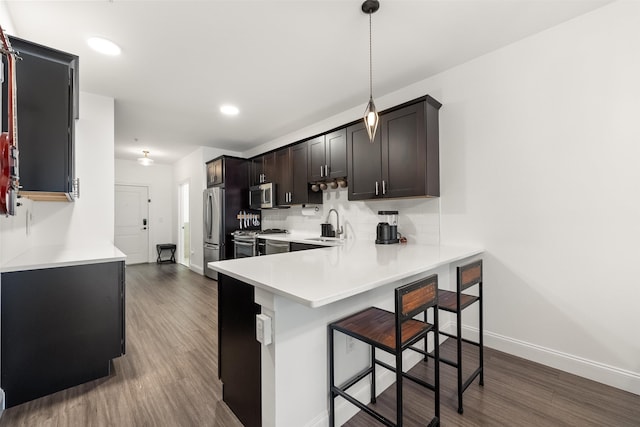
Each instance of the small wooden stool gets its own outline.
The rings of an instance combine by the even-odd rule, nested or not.
[[[163,263],[174,263],[176,262],[175,258],[176,246],[175,244],[157,244],[156,247],[158,256],[157,257],[157,262],[158,264]],[[170,250],[171,252],[170,259],[165,259],[163,260],[161,255],[163,250]]]

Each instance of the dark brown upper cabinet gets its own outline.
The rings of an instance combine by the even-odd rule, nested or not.
[[[380,114],[380,126],[374,142],[370,142],[363,123],[359,122],[347,128],[347,157],[349,184],[348,200],[362,200],[382,198],[417,197],[439,197],[439,145],[438,112],[441,104],[429,95],[385,111]]]
[[[74,144],[75,140],[75,121],[78,117],[78,100],[79,96],[78,77],[78,56],[10,36],[11,45],[19,54],[20,60],[16,61],[15,69],[17,89],[17,126],[19,153],[20,194],[33,200],[50,201],[72,201],[77,195],[75,184]],[[6,85],[3,85],[3,102],[2,111],[6,111],[7,102]],[[4,67],[4,82],[8,81],[6,74],[7,67]],[[6,117],[3,116],[3,129],[7,129],[6,124]]]
[[[207,188],[212,187],[224,183],[223,166],[223,158],[217,158],[206,163],[207,177]]]
[[[343,178],[347,176],[346,141],[346,128],[344,128],[315,138],[307,141],[309,154],[308,167],[308,182],[324,181],[339,178]]]
[[[309,203],[318,204],[322,203],[322,192],[312,192],[307,181],[307,174],[308,158],[307,143],[304,142],[276,151],[275,155],[276,159],[277,189],[277,204],[280,206],[288,206],[298,204],[305,204]]]
[[[255,185],[268,182],[276,182],[276,161],[275,152],[271,152],[254,158],[251,161],[250,176],[251,185]]]
[[[291,162],[290,149],[288,148],[281,149],[275,152],[275,180],[272,181],[277,184],[276,197],[276,204],[279,206],[289,205],[292,192],[292,183]]]

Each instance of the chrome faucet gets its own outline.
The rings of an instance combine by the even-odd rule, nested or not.
[[[339,237],[344,233],[343,229],[340,225],[339,218],[339,214],[337,210],[333,208],[329,210],[329,211],[326,222],[329,223],[330,221],[330,217],[332,212],[335,212],[336,216],[336,233],[337,237]]]

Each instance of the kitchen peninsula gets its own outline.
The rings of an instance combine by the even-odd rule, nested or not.
[[[209,267],[219,272],[219,374],[224,385],[222,397],[246,426],[324,426],[328,423],[327,323],[372,305],[393,310],[393,288],[436,273],[442,289],[453,289],[456,267],[481,254],[482,249],[418,244],[377,245],[368,241],[346,240],[343,245],[312,250],[208,263]],[[345,338],[336,336],[335,349],[338,361],[336,372],[338,382],[367,362],[367,348],[350,345]],[[271,318],[271,330],[264,331],[265,338],[271,335],[272,343],[263,346],[255,340],[256,314],[260,313]],[[343,405],[336,399],[336,420],[339,425],[356,412],[350,405]],[[393,376],[377,372],[381,391],[393,382]],[[364,385],[360,392],[368,392]]]

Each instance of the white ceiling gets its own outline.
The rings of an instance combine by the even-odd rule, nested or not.
[[[242,152],[362,104],[363,112],[368,96],[368,17],[360,10],[362,0],[157,1],[131,0],[40,1],[10,0],[5,2],[17,36],[80,56],[80,90],[115,98],[115,158],[136,159],[145,148],[158,163],[171,163],[202,145]],[[611,2],[607,0],[381,0],[380,9],[373,17],[374,96],[384,95]],[[97,35],[108,38],[122,46],[122,56],[105,57],[88,49],[86,38]],[[235,103],[242,112],[232,119],[217,112],[222,103]]]

